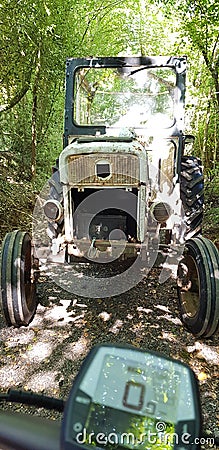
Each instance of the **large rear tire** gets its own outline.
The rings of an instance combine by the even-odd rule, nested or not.
[[[31,239],[29,233],[18,231],[12,231],[14,232],[7,233],[2,244],[1,265],[1,287],[0,298],[3,312],[6,323],[17,327],[24,325],[28,325],[34,316],[37,304],[36,297],[36,284],[33,275],[32,267],[33,261],[31,247]]]
[[[218,330],[219,316],[219,253],[215,245],[207,239],[200,236],[187,241],[183,260],[180,262],[178,270],[178,295],[182,321],[190,332],[199,337],[211,337]]]
[[[60,181],[60,174],[57,163],[55,167],[54,166],[54,171],[49,181],[50,190],[48,200],[50,199],[53,200],[57,200],[59,203],[63,203],[63,189],[62,185]],[[63,217],[61,217],[61,219],[55,222],[56,221],[48,221],[48,225],[49,235],[50,238],[57,238],[58,234],[60,233],[62,229],[64,224]]]
[[[185,214],[186,232],[185,237],[187,240],[201,232],[203,216],[204,196],[204,179],[202,171],[201,163],[200,159],[193,156],[183,156],[181,162],[181,177],[180,184],[181,198]]]

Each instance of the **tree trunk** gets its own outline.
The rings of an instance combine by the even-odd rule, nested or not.
[[[38,101],[38,88],[40,76],[41,60],[41,54],[40,45],[36,56],[36,64],[35,75],[32,94],[33,95],[32,108],[32,130],[31,151],[31,173],[33,179],[36,175],[36,166],[37,144],[37,123]]]

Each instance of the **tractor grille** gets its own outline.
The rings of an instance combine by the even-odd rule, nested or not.
[[[100,153],[102,154],[82,155],[70,155],[68,162],[68,176],[69,184],[75,186],[90,186],[88,185],[97,186],[139,186],[140,162],[137,156],[132,154],[113,154],[105,153],[107,154]],[[102,161],[105,166],[109,167],[109,176],[101,176],[101,174],[97,175],[99,172],[96,167],[100,167]]]

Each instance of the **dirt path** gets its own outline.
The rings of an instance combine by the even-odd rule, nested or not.
[[[39,284],[39,298],[41,303],[38,307],[36,315],[29,327],[21,327],[20,329],[6,328],[0,316],[0,390],[5,391],[10,387],[28,389],[58,397],[67,398],[71,385],[83,359],[91,347],[97,343],[104,342],[111,342],[128,343],[140,347],[158,351],[188,363],[195,372],[200,381],[201,397],[205,430],[216,433],[219,428],[219,401],[218,397],[219,385],[219,341],[217,336],[205,341],[197,339],[186,331],[179,318],[176,287],[175,281],[170,279],[161,286],[158,282],[158,270],[153,269],[148,277],[131,290],[117,297],[93,300],[86,298],[80,298],[63,290],[45,277],[41,278]],[[56,418],[58,414],[49,412],[45,413],[40,409],[29,408],[27,412]],[[28,408],[13,404],[12,409],[26,411]]]

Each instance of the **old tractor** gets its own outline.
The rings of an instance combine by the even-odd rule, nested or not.
[[[35,209],[33,224],[33,240],[27,232],[15,231],[7,234],[3,242],[1,261],[1,300],[4,316],[8,325],[20,326],[29,324],[33,317],[37,306],[36,294],[37,260],[49,264],[55,281],[72,292],[93,298],[119,295],[138,283],[149,271],[152,266],[161,266],[160,282],[167,280],[171,273],[175,274],[177,285],[181,319],[189,331],[198,337],[210,337],[217,331],[219,312],[219,255],[216,246],[201,234],[202,228],[204,197],[204,185],[201,161],[189,152],[194,138],[184,133],[186,57],[160,57],[147,57],[71,58],[67,60],[64,136],[64,146],[55,166],[45,195],[41,195]],[[103,265],[124,262],[125,271],[108,278],[83,275],[72,268],[86,262]],[[45,221],[43,236],[39,236],[39,227]]]

